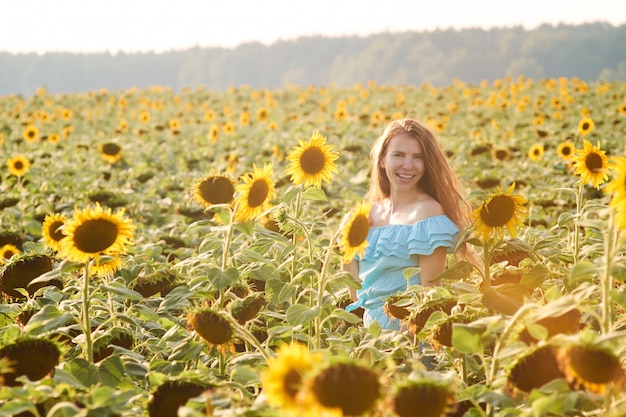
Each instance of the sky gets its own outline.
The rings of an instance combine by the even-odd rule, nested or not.
[[[530,30],[542,24],[579,24],[600,21],[618,25],[626,24],[626,0],[519,0],[512,2],[503,0],[195,0],[0,0],[0,52],[22,53],[73,52],[91,53],[106,52],[112,53],[163,52],[194,47],[218,47],[233,48],[243,43],[258,42],[268,45],[280,40],[291,40],[306,36],[364,36],[383,32],[428,31],[440,29],[484,28],[520,26]]]

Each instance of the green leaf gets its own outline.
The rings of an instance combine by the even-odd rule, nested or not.
[[[225,270],[213,267],[208,272],[208,278],[212,285],[217,289],[224,289],[235,283],[239,278],[239,273],[238,269],[234,267],[230,267]]]
[[[339,319],[347,322],[353,324],[363,321],[362,320],[359,316],[356,315],[343,309],[338,308],[333,311],[329,317],[331,317]]]
[[[418,267],[408,267],[403,270],[403,275],[406,280],[409,280],[411,277],[416,275],[419,274],[421,269]]]
[[[381,335],[382,329],[380,325],[377,321],[374,320],[371,325],[367,329],[373,338],[377,338]]]
[[[231,380],[243,385],[249,385],[258,384],[260,381],[260,377],[257,369],[255,369],[249,366],[244,366],[240,365],[233,368],[230,376]]]
[[[528,271],[523,273],[520,282],[521,285],[530,290],[537,288],[544,283],[550,274],[550,270],[546,266],[542,264],[536,264]]]
[[[101,362],[99,366],[99,377],[103,384],[108,386],[115,387],[124,379],[125,375],[125,371],[124,364],[121,358],[116,355],[112,355],[114,356],[110,356]]]
[[[454,348],[461,353],[470,354],[482,351],[482,335],[484,331],[484,327],[473,326],[470,324],[453,323],[452,342]]]
[[[117,283],[113,283],[109,285],[102,285],[101,288],[110,293],[116,295],[126,298],[127,300],[142,301],[144,300],[144,297],[139,293]]]
[[[319,307],[309,307],[302,304],[296,304],[289,307],[286,312],[286,316],[288,323],[294,325],[303,324],[307,323],[312,320],[318,315],[319,311]]]
[[[74,380],[84,387],[88,388],[101,382],[100,379],[98,369],[93,364],[82,358],[75,358],[66,365],[64,369],[68,374],[74,378]]]
[[[581,261],[573,266],[568,277],[566,277],[565,282],[566,287],[568,290],[572,290],[576,288],[581,282],[586,281],[590,281],[593,279],[594,275],[598,273],[598,269],[595,265],[588,261]]]
[[[309,187],[304,190],[303,196],[305,199],[319,201],[328,201],[328,200],[325,193],[323,189],[315,187]]]
[[[73,315],[69,313],[63,313],[54,306],[52,305],[46,305],[39,310],[29,321],[24,330],[31,335],[39,335],[57,329],[66,325],[74,319]]]

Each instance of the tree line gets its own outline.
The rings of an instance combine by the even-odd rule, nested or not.
[[[154,85],[170,87],[176,90],[203,85],[208,89],[223,90],[232,86],[248,85],[253,88],[281,88],[290,84],[302,86],[334,84],[343,88],[371,80],[381,84],[419,85],[427,82],[436,86],[446,85],[457,79],[470,83],[522,75],[536,79],[566,77],[576,77],[586,81],[607,80],[626,80],[626,25],[615,26],[600,22],[577,25],[543,25],[531,30],[520,27],[483,29],[473,28],[411,32],[383,33],[366,36],[329,37],[313,36],[275,42],[270,45],[246,43],[234,48],[200,47],[161,53],[105,53],[75,54],[71,53],[19,54],[0,52],[0,95],[17,94],[32,95],[40,86],[53,93],[83,92],[102,89],[117,90],[133,87],[142,88]]]

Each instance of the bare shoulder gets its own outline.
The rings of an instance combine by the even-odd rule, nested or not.
[[[440,203],[433,198],[429,196],[428,197],[420,201],[416,208],[416,214],[419,220],[439,215],[443,215],[444,213],[443,209]]]
[[[380,226],[388,224],[387,212],[384,207],[384,203],[382,201],[378,201],[373,203],[370,211],[370,222],[371,226]]]

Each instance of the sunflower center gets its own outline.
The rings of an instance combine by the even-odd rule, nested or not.
[[[213,177],[202,182],[199,187],[199,192],[202,199],[212,204],[222,204],[229,203],[233,197],[235,189],[231,181],[224,177]]]
[[[49,232],[49,236],[55,241],[58,242],[66,236],[62,233],[62,231],[61,227],[65,224],[61,221],[56,221],[51,224],[50,224],[48,232]]]
[[[584,122],[581,126],[582,131],[586,131],[590,129],[590,124],[588,122]]]
[[[291,369],[284,375],[284,385],[283,383],[285,393],[292,399],[294,399],[298,393],[302,382],[302,379],[299,373],[295,369]]]
[[[250,188],[249,193],[248,199],[248,203],[249,207],[254,208],[261,206],[265,201],[268,195],[269,190],[269,186],[267,182],[263,179],[259,179],[254,182]]]
[[[571,148],[566,146],[562,150],[562,154],[566,156],[569,156],[571,154],[572,150]]]
[[[30,138],[34,138],[35,136],[35,132],[34,130],[30,130],[27,132],[27,136]]]
[[[318,147],[310,147],[302,152],[300,159],[300,165],[302,169],[305,173],[310,175],[317,174],[322,171],[326,163],[326,159],[323,150]]]
[[[366,216],[358,215],[353,221],[348,234],[348,242],[351,247],[356,247],[362,244],[366,240],[369,230],[369,221]]]
[[[108,155],[116,155],[121,151],[121,147],[119,145],[112,143],[107,143],[103,145],[102,149],[103,153],[107,154]]]
[[[496,151],[496,159],[503,160],[507,158],[508,156],[508,152],[505,150],[500,150]]]
[[[82,252],[93,254],[103,252],[114,244],[118,236],[119,231],[117,225],[105,219],[90,219],[81,224],[75,229],[73,238],[75,247]]]
[[[497,195],[490,200],[483,208],[480,212],[481,219],[488,227],[501,227],[507,224],[511,219],[515,213],[515,203],[508,195]]]
[[[589,153],[585,159],[585,164],[588,170],[593,173],[598,173],[602,171],[603,166],[603,162],[602,158],[598,153],[592,152],[590,153]]]
[[[22,170],[24,167],[24,165],[22,161],[16,161],[14,164],[14,168],[17,170]]]

